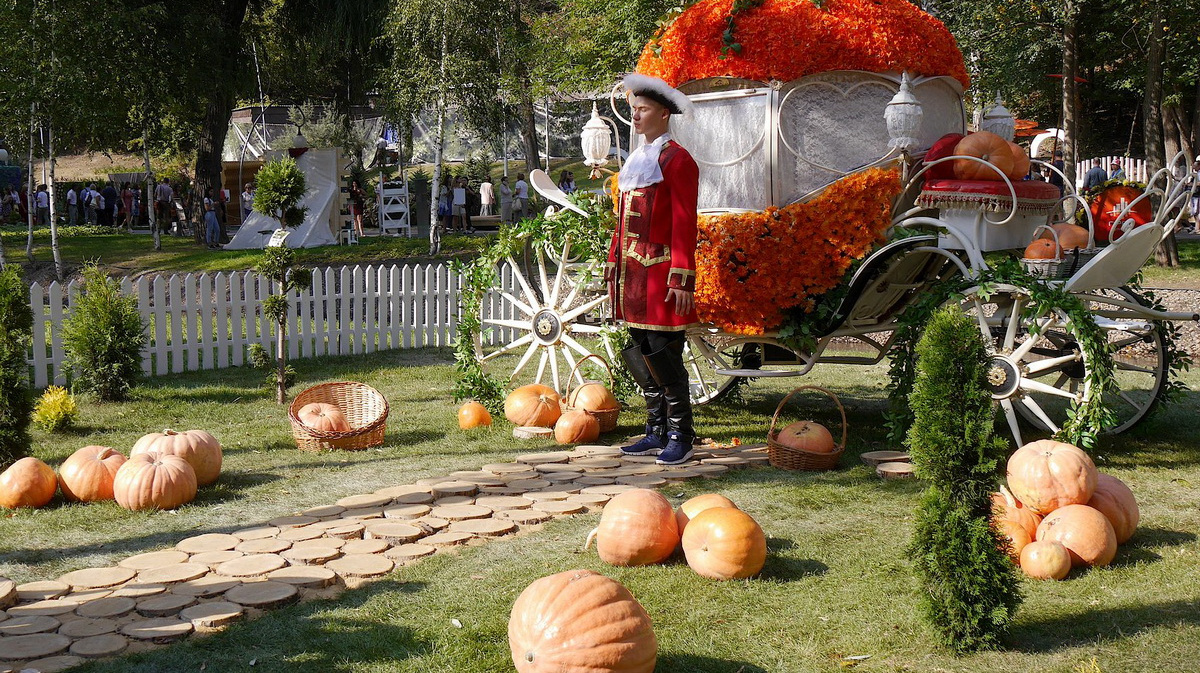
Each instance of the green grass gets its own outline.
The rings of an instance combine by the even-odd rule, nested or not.
[[[1152,260],[1143,268],[1144,284],[1149,287],[1192,288],[1200,288],[1200,240],[1191,239],[1179,241],[1178,247],[1180,267],[1170,269],[1157,267]]]
[[[650,612],[660,644],[659,672],[840,671],[843,656],[872,655],[856,671],[1046,671],[1192,671],[1200,654],[1200,518],[1200,448],[1192,430],[1200,401],[1197,393],[1132,432],[1106,442],[1095,454],[1099,466],[1129,483],[1141,503],[1141,527],[1110,567],[1077,573],[1064,583],[1022,582],[1025,599],[1006,650],[957,658],[940,651],[918,615],[918,584],[904,555],[921,486],[912,482],[881,482],[855,458],[864,451],[888,448],[882,426],[884,368],[821,366],[805,382],[830,386],[848,406],[851,441],[840,470],[818,474],[756,469],[663,489],[673,503],[702,492],[721,491],[757,518],[769,536],[770,557],[760,579],[720,584],[698,578],[678,558],[662,566],[632,569],[610,568],[579,548],[596,514],[552,521],[539,531],[435,556],[332,599],[305,602],[232,626],[222,633],[86,666],[86,672],[211,670],[291,671],[512,671],[506,643],[507,616],[517,593],[539,576],[574,568],[593,568],[626,584]],[[109,444],[126,451],[140,434],[165,427],[209,429],[227,446],[222,480],[175,513],[128,513],[111,504],[67,505],[56,501],[44,510],[15,512],[0,521],[0,573],[18,580],[51,579],[68,570],[112,563],[127,555],[169,546],[185,535],[235,529],[357,493],[502,460],[543,446],[514,441],[503,418],[485,432],[458,431],[449,401],[453,375],[448,350],[418,350],[296,362],[305,383],[354,378],[379,388],[392,403],[386,445],[377,451],[303,454],[292,444],[284,410],[272,402],[257,372],[235,369],[150,379],[127,404],[82,404],[82,429],[70,435],[35,434],[35,454],[55,464],[83,444]],[[775,406],[794,381],[763,380],[746,388],[743,405],[706,406],[696,418],[702,433],[720,439],[760,440]],[[799,414],[834,423],[828,401],[806,396]],[[641,419],[629,411],[616,436],[632,434]]]

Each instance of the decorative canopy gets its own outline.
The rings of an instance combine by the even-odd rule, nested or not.
[[[907,71],[920,76],[951,76],[966,88],[969,84],[963,58],[952,35],[942,23],[906,0],[826,0],[819,6],[812,0],[763,0],[762,4],[732,13],[732,0],[700,0],[686,9],[644,48],[636,72],[661,78],[676,87],[685,82],[713,77],[726,77],[787,82],[820,72],[854,70],[882,73]],[[723,36],[733,19],[733,40],[741,50],[729,49]]]

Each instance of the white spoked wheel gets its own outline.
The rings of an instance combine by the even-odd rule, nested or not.
[[[716,401],[728,393],[738,382],[739,377],[719,373],[718,370],[732,370],[741,368],[741,354],[746,341],[742,338],[719,335],[703,328],[695,328],[688,331],[684,354],[684,365],[689,374],[690,391],[693,404],[701,405]]]
[[[479,361],[506,370],[509,383],[521,380],[548,385],[561,392],[565,389],[566,378],[579,360],[593,353],[594,348],[611,363],[615,355],[609,341],[602,333],[601,319],[606,311],[607,296],[601,279],[587,272],[591,265],[571,261],[571,242],[568,238],[555,260],[548,262],[546,253],[540,247],[534,250],[534,262],[528,272],[510,256],[503,261],[499,270],[499,286],[492,289],[483,302],[480,329],[475,336],[475,354]],[[582,374],[576,371],[577,382],[583,382]],[[514,364],[510,361],[519,353]]]

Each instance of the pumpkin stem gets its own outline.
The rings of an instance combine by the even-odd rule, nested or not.
[[[97,460],[102,461],[111,456],[116,452],[112,447],[103,447],[101,451],[97,453],[96,458]]]
[[[163,433],[162,434],[169,436],[173,436],[179,434],[178,432],[172,429],[164,429]]]
[[[1015,508],[1019,508],[1020,506],[1013,495],[1005,485],[1000,485],[1000,491],[1007,502],[1008,506]]]
[[[598,534],[598,528],[594,528],[588,535],[585,542],[584,551],[586,551],[589,549],[592,542]]]

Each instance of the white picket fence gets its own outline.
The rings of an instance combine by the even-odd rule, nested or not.
[[[1146,160],[1120,156],[1106,156],[1085,160],[1076,168],[1077,180],[1077,189],[1082,189],[1084,177],[1095,159],[1099,159],[1107,174],[1111,174],[1111,165],[1114,161],[1120,164],[1126,175],[1126,179],[1143,183],[1148,182],[1149,176]]]
[[[332,267],[314,270],[312,289],[292,296],[287,342],[290,359],[333,354],[356,354],[388,349],[451,345],[456,337],[460,277],[444,265]],[[121,281],[124,292],[136,297],[139,311],[148,329],[148,343],[142,354],[142,369],[148,376],[243,365],[250,345],[258,342],[273,353],[276,327],[262,311],[262,301],[271,294],[271,282],[254,272],[231,273],[172,275]],[[32,352],[28,359],[33,387],[66,383],[62,327],[78,288],[74,281],[64,285],[54,282],[45,287],[35,283],[29,290],[34,319]]]

